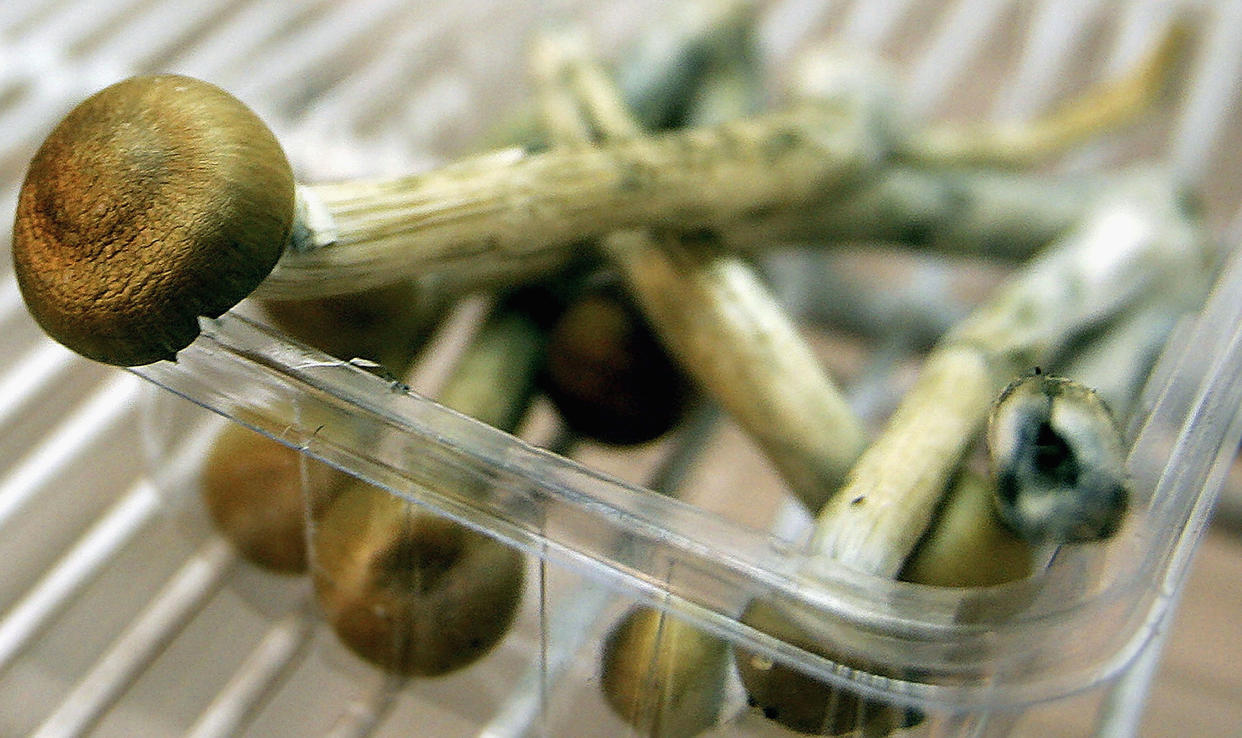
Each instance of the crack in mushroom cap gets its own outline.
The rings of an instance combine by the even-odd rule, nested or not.
[[[78,353],[105,363],[131,367],[173,357],[199,334],[198,316],[218,317],[254,290],[273,268],[290,233],[294,210],[294,182],[290,165],[274,135],[243,103],[214,85],[181,75],[152,75],[127,79],[104,89],[79,104],[55,128],[33,157],[19,196],[13,236],[14,265],[19,285],[31,314],[50,336]]]

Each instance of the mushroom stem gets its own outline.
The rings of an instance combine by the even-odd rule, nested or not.
[[[817,509],[838,484],[865,442],[863,429],[790,320],[751,268],[738,257],[719,253],[713,244],[674,236],[661,237],[644,230],[626,230],[605,234],[599,242],[665,344],[690,375],[755,439],[795,493],[810,509]],[[601,141],[632,140],[640,134],[616,91],[601,70],[581,56],[566,41],[546,40],[535,53],[550,119],[554,121],[554,137],[581,145],[590,143],[592,130]]]
[[[1189,43],[1191,30],[1185,22],[1173,22],[1142,60],[1119,78],[1098,83],[1060,107],[1033,120],[1003,124],[989,123],[971,126],[949,125],[930,127],[904,141],[899,156],[926,167],[949,165],[1028,166],[1055,153],[1063,151],[1106,130],[1134,120],[1167,89],[1172,73]]]
[[[900,580],[932,586],[962,588],[989,587],[1019,580],[1034,574],[1042,549],[1019,538],[998,520],[991,503],[990,486],[985,478],[963,468],[948,488],[942,505],[923,540],[902,568]],[[917,712],[868,698],[814,678],[795,669],[754,654],[738,652],[736,663],[751,704],[771,719],[802,733],[837,735],[850,734],[878,736],[919,723],[923,717]],[[798,625],[798,620],[779,602],[755,600],[742,616],[749,625],[807,650],[873,673],[901,677],[882,664],[866,664],[866,655],[844,654],[839,643],[831,643]],[[979,618],[969,597],[964,598],[958,616],[963,621]],[[1005,607],[1020,607],[1020,594],[1005,602]]]
[[[844,72],[850,79],[841,84],[839,59],[829,63],[834,70],[802,86],[819,92],[783,111],[654,137],[627,136],[589,148],[563,149],[533,154],[513,150],[487,155],[421,175],[382,181],[314,185],[302,188],[312,219],[260,291],[289,298],[301,294],[303,280],[319,281],[321,292],[355,291],[392,278],[394,266],[406,277],[439,273],[468,284],[491,279],[512,280],[562,262],[566,248],[582,239],[625,228],[652,225],[687,231],[718,229],[828,204],[868,176],[882,159],[936,167],[1028,165],[1135,119],[1163,91],[1184,46],[1185,30],[1175,24],[1143,61],[1121,79],[1104,82],[1050,114],[1025,124],[969,126],[945,125],[901,132],[892,93],[882,79],[856,79],[860,72]],[[892,231],[885,215],[878,223]]]
[[[804,205],[837,192],[871,169],[887,148],[882,125],[860,100],[808,105],[706,128],[629,139],[598,147],[574,147],[534,153],[511,149],[475,156],[424,174],[391,179],[301,186],[302,209],[289,249],[257,293],[270,300],[359,291],[397,279],[439,274],[471,284],[533,275],[564,262],[580,240],[618,229],[656,224],[689,231],[723,226],[751,214]]]
[[[537,371],[543,361],[548,314],[556,309],[548,305],[553,299],[540,287],[529,287],[503,298],[472,337],[468,348],[458,361],[449,380],[441,390],[438,399],[441,404],[506,432],[514,432],[526,411],[534,394]]]
[[[820,566],[851,566],[871,574],[894,577],[926,527],[951,474],[985,420],[994,398],[1012,378],[1050,359],[1073,338],[1121,312],[1147,294],[1188,271],[1197,272],[1207,260],[1201,235],[1183,211],[1181,193],[1156,174],[1100,205],[1088,219],[1013,277],[998,294],[946,335],[931,352],[916,383],[879,436],[850,471],[846,484],[820,512],[812,546]]]
[[[770,249],[773,243],[810,244],[824,249],[861,242],[887,242],[947,254],[979,255],[991,259],[1024,260],[1073,227],[1100,198],[1100,193],[1127,186],[1128,181],[1144,173],[1061,175],[973,168],[922,168],[893,163],[858,188],[812,208],[781,212],[731,225],[720,233],[730,249],[750,254]]]

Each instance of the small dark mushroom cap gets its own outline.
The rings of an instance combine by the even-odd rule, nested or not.
[[[693,391],[688,378],[662,346],[641,313],[619,284],[611,282],[592,286],[571,303],[550,329],[545,363],[540,380],[541,387],[571,429],[584,436],[603,443],[618,445],[640,444],[654,440],[674,428],[684,417]]]
[[[172,358],[198,335],[198,316],[218,317],[254,290],[275,265],[289,235],[294,214],[294,183],[290,165],[274,136],[254,113],[226,92],[206,82],[173,74],[130,78],[103,89],[77,106],[58,124],[32,159],[19,198],[12,242],[16,275],[30,313],[49,335],[76,352],[105,363],[130,366]]]

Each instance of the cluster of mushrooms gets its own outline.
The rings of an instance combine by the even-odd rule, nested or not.
[[[1152,346],[1123,329],[1177,309],[1158,297],[1170,280],[1204,282],[1213,259],[1181,184],[1155,168],[1073,178],[1028,166],[1129,119],[1156,95],[1177,45],[1172,37],[1125,79],[1022,127],[935,127],[906,120],[891,84],[872,67],[827,51],[813,57],[797,78],[791,103],[760,113],[751,4],[723,2],[623,91],[572,34],[546,35],[532,49],[537,119],[512,146],[404,178],[298,185],[275,135],[237,99],[209,83],[175,75],[135,76],[100,91],[69,112],[37,151],[21,191],[14,231],[14,267],[30,312],[49,335],[84,356],[121,367],[171,360],[198,335],[200,317],[217,317],[248,296],[287,334],[342,359],[365,358],[401,377],[448,306],[465,295],[488,293],[492,303],[438,401],[497,428],[516,432],[538,394],[549,398],[574,434],[609,444],[645,444],[677,428],[697,398],[710,398],[748,435],[816,521],[809,561],[939,587],[984,587],[1031,577],[1058,547],[1092,545],[1119,532],[1133,506],[1117,419],[1133,394],[1096,392],[1072,376],[1106,349],[1112,374],[1141,377]],[[205,461],[201,489],[212,518],[248,559],[274,571],[311,574],[322,611],[343,642],[363,658],[403,676],[434,676],[474,663],[506,634],[523,597],[523,556],[511,548],[237,426],[228,426]],[[1016,265],[1003,286],[935,341],[912,388],[878,433],[859,418],[757,266],[768,246],[865,240],[1008,259]],[[600,684],[618,715],[653,735],[695,735],[717,722],[726,678],[736,668],[756,711],[798,732],[883,734],[919,723],[920,714],[845,694],[653,610],[636,607],[603,642]],[[738,614],[755,628],[831,658],[839,653],[768,602]]]

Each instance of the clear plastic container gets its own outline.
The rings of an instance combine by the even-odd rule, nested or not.
[[[728,643],[740,658],[765,659],[804,672],[810,680],[918,712],[923,719],[910,735],[1001,735],[1058,700],[1111,691],[1158,636],[1239,438],[1238,293],[1242,272],[1235,263],[1198,319],[1184,328],[1145,392],[1146,417],[1130,451],[1129,467],[1137,497],[1136,522],[1104,552],[1094,547],[1064,555],[1047,574],[1021,583],[965,592],[869,578],[847,568],[815,567],[813,577],[797,544],[591,471],[397,388],[363,369],[297,348],[259,325],[232,316],[205,324],[204,336],[176,362],[139,370],[143,377],[404,498],[502,540],[532,557],[532,572],[521,617],[502,647],[466,670],[491,683],[530,685],[534,725],[552,735],[619,735],[626,730],[600,701],[600,648],[619,618],[634,606],[650,606]],[[850,644],[851,656],[883,667],[860,672],[759,632],[738,621],[744,607],[756,600],[795,607],[834,643]],[[160,465],[161,486],[194,490],[200,461],[181,447],[202,442],[204,412],[190,404],[162,402],[151,434],[158,459],[187,458],[186,468]],[[721,669],[721,679],[722,735],[769,734]],[[676,719],[681,705],[661,692],[661,679],[653,672],[650,694],[634,694],[649,726]],[[474,695],[461,706],[469,735],[509,704],[481,705]],[[403,687],[439,703],[443,681],[414,681]],[[1189,345],[1214,347],[1211,351],[1184,351]]]
[[[1180,323],[1151,372],[1131,421],[1128,466],[1136,499],[1129,525],[1108,545],[1062,550],[1042,576],[1010,585],[964,591],[895,582],[807,559],[805,522],[766,528],[772,510],[732,515],[652,493],[638,483],[643,470],[679,453],[676,441],[629,455],[586,450],[579,464],[458,414],[367,368],[307,349],[238,311],[203,323],[203,335],[177,358],[132,371],[148,383],[70,360],[40,343],[22,315],[22,341],[68,367],[22,398],[45,401],[46,414],[22,426],[45,446],[4,448],[9,469],[0,499],[0,526],[28,521],[30,530],[1,545],[20,574],[0,589],[0,732],[135,734],[603,736],[640,735],[770,736],[791,732],[748,703],[735,664],[804,674],[803,689],[836,691],[841,734],[946,735],[1129,734],[1193,552],[1242,435],[1242,261],[1227,263],[1203,308]],[[198,72],[235,90],[272,122],[304,176],[390,172],[452,155],[483,131],[478,113],[516,98],[517,59],[532,31],[546,21],[577,17],[597,32],[607,56],[641,33],[648,17],[641,6],[497,4],[486,29],[457,7],[403,9],[377,1],[346,12],[312,3],[281,9],[245,2],[200,9],[117,6],[82,24],[96,32],[49,31],[68,6],[49,6],[8,22],[38,49],[65,49],[59,69],[95,69],[86,82],[63,76],[43,114],[20,118],[31,132],[113,65]],[[521,601],[506,636],[476,663],[436,679],[391,677],[351,655],[322,622],[306,579],[267,574],[245,564],[207,523],[196,497],[207,443],[226,422],[238,422],[331,466],[382,487],[402,504],[462,524],[522,553]],[[840,7],[790,1],[761,4],[759,35],[777,77],[794,51],[824,37],[881,47],[907,72],[911,107],[923,114],[1025,116],[1086,79],[1124,68],[1169,21],[1172,7],[1139,2],[1102,8],[1071,2],[860,3]],[[1092,147],[1065,166],[1091,170],[1156,152],[1204,183],[1206,218],[1223,240],[1235,235],[1223,225],[1238,206],[1229,142],[1242,127],[1228,108],[1242,30],[1242,4],[1193,10],[1194,50],[1179,103],[1138,132]],[[624,723],[602,695],[609,668],[603,661],[619,621],[649,607],[657,650],[697,637],[707,664],[683,692],[669,693],[656,658],[630,665],[649,677],[628,698],[634,722]],[[750,627],[740,615],[757,602],[785,608],[841,649],[836,661]],[[719,448],[697,457],[698,469],[718,463],[737,486],[780,488],[764,462]],[[118,41],[167,25],[167,49]],[[96,486],[97,500],[79,504],[67,489]],[[245,48],[263,49],[251,75],[245,74]],[[55,389],[96,382],[97,393]],[[389,100],[411,77],[417,91]],[[38,515],[70,510],[53,524]],[[136,466],[148,475],[127,485]]]

